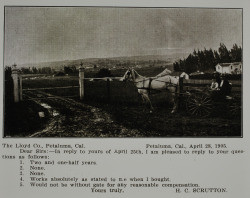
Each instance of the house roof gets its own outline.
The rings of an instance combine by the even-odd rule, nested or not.
[[[221,63],[217,64],[220,65],[222,67],[227,67],[231,65],[231,63]]]
[[[242,63],[240,62],[236,62],[232,63],[219,63],[216,65],[220,65],[222,67],[227,67],[233,65],[238,65]]]
[[[190,76],[201,75],[205,73],[203,72],[194,72],[190,74]]]
[[[240,62],[235,62],[231,64],[235,65],[240,65],[242,63]]]

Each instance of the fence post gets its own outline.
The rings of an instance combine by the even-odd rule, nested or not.
[[[16,69],[16,64],[14,64],[12,68],[12,74],[13,84],[14,88],[13,86],[14,96],[14,102],[16,103],[20,101],[19,98],[20,100],[19,95],[20,97],[19,92],[19,82],[18,84],[19,78],[19,72],[17,68]]]
[[[19,89],[20,98],[20,101],[24,100],[23,99],[22,86],[22,75],[19,75],[19,84],[20,82],[19,87],[20,91]]]
[[[84,69],[81,64],[81,67],[79,69],[79,79],[80,91],[79,89],[80,93],[80,100],[83,100],[84,98]]]
[[[108,102],[110,102],[110,80],[111,79],[107,78],[107,92],[108,98]]]
[[[183,86],[183,77],[180,77],[179,79],[178,94],[178,108],[180,108],[182,102],[182,98]]]
[[[183,91],[183,77],[180,77],[179,80],[179,89],[181,90],[179,90],[181,94]]]

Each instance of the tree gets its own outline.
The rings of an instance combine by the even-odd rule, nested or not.
[[[180,66],[178,62],[177,62],[173,63],[174,72],[175,71],[180,71]]]
[[[217,52],[215,49],[214,51],[210,48],[208,51],[205,47],[203,51],[198,49],[198,51],[194,50],[192,54],[190,54],[187,58],[174,63],[173,65],[175,71],[184,71],[188,73],[191,73],[197,71],[197,70],[202,71],[214,70],[216,65],[219,63],[242,62],[242,49],[240,46],[239,48],[237,44],[234,44],[232,49],[229,52],[227,48],[223,43],[220,43],[220,46]]]
[[[240,46],[239,48],[237,44],[234,44],[233,47],[230,52],[230,57],[233,63],[234,62],[241,62],[242,60],[242,50]]]
[[[217,51],[215,49],[214,51],[214,56],[215,62],[216,64],[220,63],[220,57]]]
[[[66,66],[64,66],[64,73],[68,74],[73,72],[72,71],[70,68],[71,67]]]
[[[218,50],[219,52],[220,58],[220,62],[223,63],[227,63],[231,62],[231,61],[228,49],[227,48],[223,43],[220,43],[220,46]]]
[[[11,67],[7,66],[5,68],[5,80],[9,80],[12,79],[11,74],[12,74],[12,70]]]
[[[37,68],[36,67],[32,67],[32,73],[35,74],[38,72]]]
[[[185,62],[185,67],[184,71],[188,72],[186,73],[191,73],[196,71],[197,69],[197,64],[195,56],[194,56],[191,54],[190,53]]]
[[[32,73],[30,69],[28,68],[22,67],[21,70],[23,74],[31,74]]]
[[[204,70],[205,69],[206,59],[205,61],[205,56],[203,51],[198,50],[198,66],[197,70]]]
[[[214,68],[214,67],[216,64],[213,52],[211,48],[208,50],[205,49],[204,53],[205,57],[205,70],[215,69]]]
[[[12,74],[12,70],[11,67],[7,66],[5,68],[5,84],[4,82],[5,90],[5,95],[4,93],[5,101],[5,105],[10,104],[14,101],[13,98],[14,100],[13,91],[13,82],[11,74]]]
[[[96,75],[98,78],[109,77],[113,76],[112,75],[110,70],[106,68],[101,68],[103,69],[100,69]]]

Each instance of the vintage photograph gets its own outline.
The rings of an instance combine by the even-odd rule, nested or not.
[[[243,61],[243,10],[235,8],[151,8],[129,7],[41,7],[5,6],[4,13],[4,128],[2,136],[6,138],[70,137],[89,138],[147,138],[190,137],[194,138],[243,137],[242,128],[242,106],[243,102],[242,91]]]

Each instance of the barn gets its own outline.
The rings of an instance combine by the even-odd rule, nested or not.
[[[220,73],[233,74],[241,74],[242,72],[242,63],[240,62],[235,62],[233,63],[219,63],[215,66],[216,70],[216,72]]]

